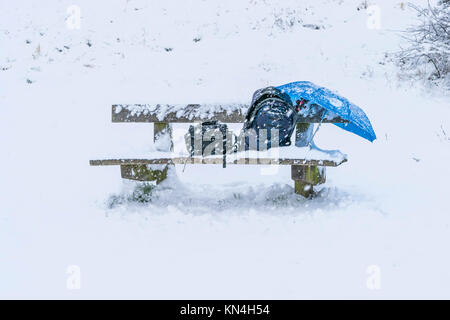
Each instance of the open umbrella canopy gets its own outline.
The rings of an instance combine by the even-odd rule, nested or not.
[[[352,103],[345,98],[324,87],[318,86],[308,81],[297,81],[276,87],[289,95],[292,101],[301,100],[302,98],[309,101],[308,105],[316,104],[328,111],[339,116],[344,119],[350,121],[347,123],[335,123],[336,126],[360,136],[372,142],[377,137],[367,116],[362,109]]]

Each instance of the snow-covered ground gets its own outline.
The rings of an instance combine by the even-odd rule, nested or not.
[[[246,1],[143,1],[133,0],[95,1],[21,1],[0,1],[0,176],[0,298],[244,298],[263,299],[300,298],[450,298],[450,166],[450,96],[441,88],[412,87],[397,80],[396,68],[385,60],[385,52],[397,51],[401,42],[397,32],[415,21],[413,12],[404,7],[400,1],[383,0],[367,2],[379,6],[380,29],[367,28],[368,11],[356,9],[365,1],[324,0]],[[249,103],[254,90],[269,85],[279,85],[296,80],[308,80],[337,91],[365,110],[379,138],[372,143],[325,123],[314,139],[320,148],[342,150],[350,161],[327,171],[327,180],[320,197],[307,201],[294,194],[289,168],[281,166],[275,175],[256,166],[195,166],[177,167],[177,177],[171,178],[176,188],[158,190],[152,203],[144,205],[130,204],[108,209],[110,195],[128,192],[134,183],[121,181],[118,167],[90,167],[87,161],[125,150],[139,152],[152,148],[152,124],[111,124],[110,117],[112,103]],[[66,11],[72,4],[81,9],[81,29],[71,29],[75,20]],[[80,270],[81,288],[72,290],[66,283],[74,278]]]

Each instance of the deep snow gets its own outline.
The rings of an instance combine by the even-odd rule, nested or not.
[[[263,1],[41,1],[22,1],[0,1],[0,128],[1,138],[0,231],[0,298],[58,298],[450,298],[449,215],[450,105],[447,93],[439,88],[410,87],[397,81],[395,67],[385,60],[385,52],[397,51],[401,40],[395,32],[414,22],[414,14],[400,5],[400,1],[367,1],[380,5],[381,29],[367,29],[367,12],[356,8],[364,1],[280,1],[278,5]],[[153,203],[145,205],[124,205],[109,210],[106,204],[111,195],[129,191],[133,183],[121,181],[118,167],[89,167],[88,160],[123,151],[144,152],[151,149],[152,126],[147,124],[111,124],[110,117],[112,103],[249,103],[254,90],[269,85],[277,85],[305,79],[339,92],[365,110],[378,137],[373,144],[331,125],[323,124],[314,141],[324,149],[339,149],[349,157],[348,163],[327,170],[327,180],[320,197],[309,201],[295,196],[288,166],[274,173],[249,166],[197,166],[177,167],[176,189],[158,190]],[[81,29],[66,28],[67,8],[74,3],[82,9]],[[73,264],[81,268],[81,289],[67,290],[67,268]],[[372,265],[378,266],[381,274],[380,290],[372,290],[366,285]]]

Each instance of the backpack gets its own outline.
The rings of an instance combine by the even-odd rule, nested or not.
[[[252,145],[249,140],[256,133],[256,146],[257,150],[266,150],[270,149],[272,144],[271,129],[278,129],[279,139],[279,146],[287,146],[291,145],[291,137],[296,125],[297,117],[296,109],[288,95],[275,87],[268,87],[258,90],[254,93],[251,105],[246,115],[243,130],[245,137],[245,150],[253,149]],[[267,141],[260,141],[260,129],[266,129]],[[268,144],[260,146],[260,142],[266,144]]]

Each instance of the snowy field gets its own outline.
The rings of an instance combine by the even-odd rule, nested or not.
[[[142,1],[134,0],[92,1],[82,0],[8,1],[0,1],[0,131],[1,135],[0,230],[0,298],[122,298],[183,299],[416,298],[450,298],[450,94],[443,88],[398,81],[397,69],[385,56],[402,46],[398,31],[415,22],[415,14],[398,0],[367,1],[380,9],[379,30],[367,27],[368,14],[359,0],[287,0],[278,2],[251,0],[215,1]],[[275,175],[262,174],[259,166],[185,166],[178,166],[171,188],[158,189],[151,204],[126,204],[108,208],[110,196],[129,192],[134,183],[122,181],[118,167],[89,167],[89,160],[123,152],[144,152],[152,147],[152,124],[111,124],[111,105],[115,103],[249,103],[254,90],[270,85],[277,85],[304,79],[337,91],[365,110],[379,139],[371,143],[329,124],[322,125],[314,140],[320,148],[340,150],[348,156],[348,163],[327,170],[327,181],[317,198],[307,201],[294,193],[289,167],[281,167]],[[82,10],[79,28],[68,12],[71,4]],[[80,287],[71,285],[74,275],[78,276]]]

